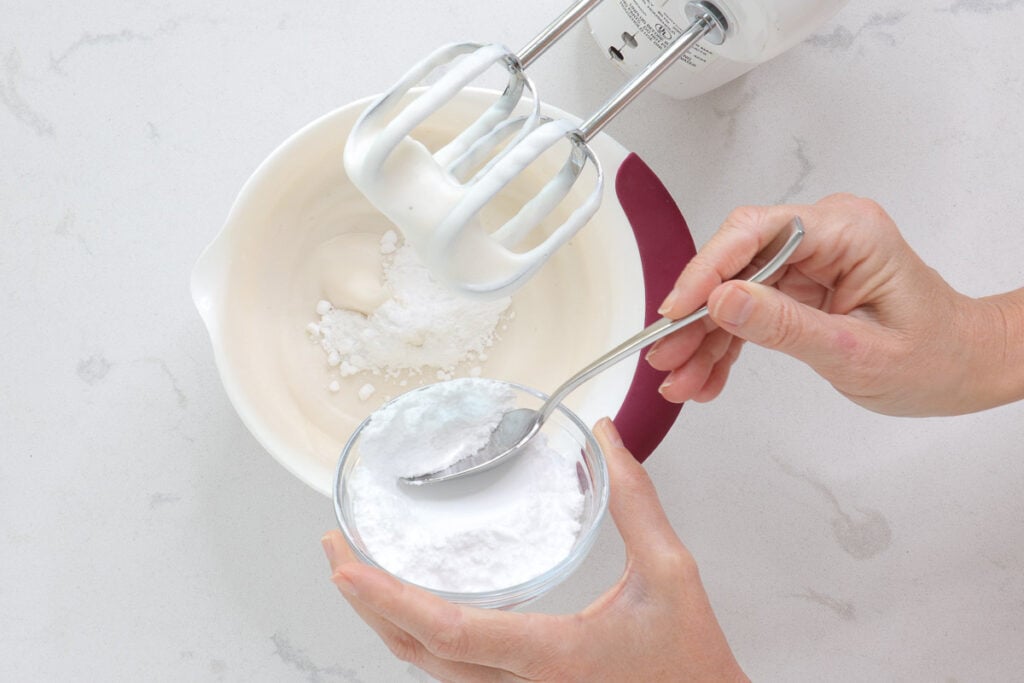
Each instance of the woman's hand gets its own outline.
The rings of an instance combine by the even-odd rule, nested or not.
[[[949,415],[979,410],[1020,398],[1024,389],[1020,360],[1024,322],[1023,291],[976,301],[955,291],[910,248],[889,216],[874,201],[837,194],[810,206],[747,207],[735,210],[712,239],[683,270],[660,312],[678,319],[708,301],[710,315],[703,325],[693,325],[657,343],[647,357],[653,367],[671,372],[660,390],[669,401],[708,401],[720,393],[745,340],[781,351],[805,362],[851,400],[876,412],[894,415]],[[807,235],[788,264],[769,286],[732,280],[795,214],[803,219]]]
[[[611,486],[610,511],[625,543],[627,562],[623,575],[612,588],[577,615],[552,615],[481,610],[452,604],[357,561],[339,531],[326,534],[322,542],[333,571],[332,579],[355,610],[375,630],[398,658],[412,663],[442,681],[613,681],[746,680],[731,652],[706,596],[694,560],[671,528],[647,474],[623,446],[610,420],[603,420],[594,428],[608,461]]]

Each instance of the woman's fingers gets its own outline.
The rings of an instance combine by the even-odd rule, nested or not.
[[[428,653],[440,659],[477,664],[518,673],[530,670],[558,654],[573,636],[571,628],[554,617],[536,614],[525,614],[471,608],[452,604],[429,592],[404,583],[382,572],[361,564],[345,564],[335,573],[343,576],[346,583],[343,588],[362,604],[420,642]]]
[[[723,390],[732,367],[738,358],[744,344],[744,340],[738,337],[733,337],[725,354],[715,365],[703,386],[688,399],[701,403],[710,401],[717,397]]]
[[[723,282],[734,277],[750,264],[753,259],[775,239],[783,228],[794,216],[799,215],[807,220],[810,214],[816,213],[814,207],[802,206],[773,206],[769,207],[745,207],[734,210],[715,234],[682,271],[672,291],[666,298],[659,310],[664,316],[676,319],[688,314],[703,305],[712,291]],[[799,260],[801,252],[808,253],[807,239],[798,248],[792,260]]]
[[[390,579],[383,572],[360,564],[339,532],[333,531],[323,536],[322,543],[333,572],[332,580],[355,611],[377,634],[395,656],[426,671],[436,678],[447,681],[511,681],[520,679],[506,671],[443,657],[433,652],[419,639],[374,609],[372,602],[365,602],[358,597],[360,591],[349,577],[353,574],[360,575],[365,571]],[[372,591],[364,594],[372,596]]]
[[[354,597],[353,590],[346,576],[338,571],[341,567],[357,560],[341,534],[335,530],[324,535],[321,542],[332,569],[332,580],[345,598],[362,619],[375,630],[389,648],[397,657],[405,661],[415,662],[420,657],[417,650],[423,648],[415,639],[361,603]]]
[[[399,659],[409,663],[425,671],[435,678],[445,681],[490,682],[522,680],[510,673],[496,668],[443,658],[433,653],[419,640],[378,614],[355,598],[345,595],[346,599],[363,620],[374,630],[392,653]]]
[[[678,367],[698,349],[708,334],[718,328],[709,317],[704,319],[677,331],[655,343],[646,354],[645,358],[650,365],[657,370],[668,371]]]
[[[595,425],[595,434],[605,455],[609,471],[611,492],[609,509],[625,545],[630,562],[640,562],[663,555],[667,549],[680,550],[682,546],[661,505],[654,486],[643,467],[625,447],[613,423],[605,417]]]
[[[700,346],[668,375],[659,389],[665,399],[674,402],[682,402],[691,398],[702,391],[717,364],[726,354],[734,337],[724,330],[717,329],[705,336]]]
[[[356,557],[339,530],[333,530],[326,533],[321,539],[321,543],[330,565],[333,573],[339,566],[348,562],[357,561]]]
[[[785,353],[806,363],[827,379],[834,381],[843,375],[851,364],[851,359],[866,357],[876,341],[877,333],[863,321],[850,316],[829,314],[801,303],[771,287],[750,283],[736,283],[726,284],[714,291],[709,303],[710,314],[725,331],[764,347]]]

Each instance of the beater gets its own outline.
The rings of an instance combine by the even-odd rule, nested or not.
[[[462,43],[442,47],[417,64],[364,111],[352,130],[344,151],[345,167],[353,182],[377,209],[395,223],[434,275],[466,293],[493,296],[505,295],[520,286],[599,209],[605,173],[588,142],[638,95],[701,40],[716,46],[735,39],[737,30],[719,7],[722,3],[749,4],[753,0],[690,0],[682,8],[690,24],[582,124],[541,116],[539,91],[524,70],[602,1],[581,0],[573,4],[517,54],[498,44]],[[495,65],[509,72],[503,93],[471,125],[434,153],[411,135],[415,128]],[[567,140],[570,149],[563,165],[512,217],[496,228],[487,228],[480,219],[480,212],[511,182],[542,155]],[[565,200],[588,164],[595,170],[593,187],[564,220],[535,245],[524,249],[524,240]],[[790,11],[822,4],[811,0],[772,0]],[[426,78],[441,71],[435,83],[421,88]],[[513,115],[517,108],[528,110],[524,114]]]

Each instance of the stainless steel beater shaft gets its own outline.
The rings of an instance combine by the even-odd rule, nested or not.
[[[724,15],[711,2],[695,1],[687,4],[685,10],[691,24],[669,47],[630,80],[597,111],[578,128],[576,135],[584,142],[588,141],[601,130],[635,98],[698,42],[703,38],[716,45],[723,43],[728,25]]]
[[[521,50],[516,55],[520,68],[526,68],[600,3],[603,0],[580,0],[569,7]]]
[[[716,45],[723,43],[728,26],[725,16],[711,1],[695,0],[688,3],[685,8],[686,16],[691,22],[690,26],[670,44],[668,48],[648,64],[616,93],[596,112],[579,127],[573,136],[584,142],[589,141],[631,102],[666,70],[702,39]],[[603,0],[580,0],[569,7],[521,50],[516,56],[519,68],[524,69],[541,55],[599,4]]]

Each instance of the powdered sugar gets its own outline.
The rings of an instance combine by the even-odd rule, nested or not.
[[[318,302],[315,308],[319,320],[308,325],[307,332],[324,350],[327,362],[341,379],[361,373],[381,375],[388,379],[421,377],[427,369],[429,379],[450,379],[462,363],[478,363],[486,358],[486,351],[496,340],[496,330],[511,302],[509,298],[483,300],[466,297],[435,281],[409,245],[398,245],[398,235],[390,230],[381,238],[380,251],[383,256],[384,287],[388,297],[367,315],[359,311],[336,307],[326,300]]]
[[[359,445],[360,459],[348,482],[354,519],[361,538],[372,558],[387,570],[408,581],[436,590],[475,592],[507,588],[535,577],[557,565],[572,550],[580,530],[584,503],[576,468],[578,450],[552,448],[542,434],[535,437],[525,451],[507,464],[483,474],[425,486],[402,485],[397,477],[447,464],[484,445],[504,412],[515,405],[515,394],[509,385],[489,380],[465,378],[429,386],[406,394],[377,412],[362,433]]]
[[[387,467],[399,476],[411,476],[442,468],[478,451],[486,444],[506,409],[514,405],[515,393],[510,385],[496,381],[463,379],[439,383],[405,396],[375,412],[372,421],[361,433],[361,453],[388,453]]]

